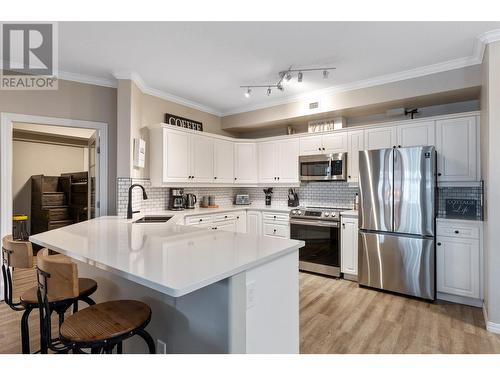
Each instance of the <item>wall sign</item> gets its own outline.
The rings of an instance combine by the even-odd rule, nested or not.
[[[165,123],[172,125],[177,126],[188,129],[200,131],[203,131],[203,127],[202,123],[197,121],[178,116],[166,113],[165,116]]]
[[[477,206],[478,202],[477,200],[459,199],[446,199],[446,217],[465,218],[475,218],[477,215]]]

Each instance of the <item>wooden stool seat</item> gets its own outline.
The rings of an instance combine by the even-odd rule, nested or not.
[[[87,296],[93,293],[97,288],[97,284],[95,280],[86,278],[78,278],[79,293],[79,297]],[[29,304],[38,305],[38,300],[37,293],[38,287],[34,286],[25,292],[21,295],[20,300],[23,304]],[[53,302],[49,296],[49,303]]]
[[[66,318],[60,329],[60,336],[63,341],[79,343],[83,344],[114,339],[123,335],[127,335],[135,331],[143,328],[148,324],[151,317],[151,310],[149,306],[139,301],[131,300],[117,300],[97,304],[81,310]]]

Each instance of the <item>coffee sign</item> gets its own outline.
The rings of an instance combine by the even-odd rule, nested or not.
[[[188,129],[200,131],[203,131],[203,127],[202,123],[197,121],[178,116],[166,113],[165,116],[165,123],[176,126],[182,127]]]

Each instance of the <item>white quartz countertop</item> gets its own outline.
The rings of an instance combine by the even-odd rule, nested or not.
[[[156,224],[135,224],[130,220],[113,216],[102,217],[31,236],[30,241],[81,261],[109,271],[140,284],[174,297],[179,297],[216,282],[270,261],[286,254],[297,250],[305,244],[301,241],[221,231],[217,231],[187,226],[175,225],[186,215],[221,212],[225,209],[215,209],[211,212],[206,209],[178,211],[162,211],[157,214],[176,214],[169,222]],[[227,209],[242,210],[242,205]],[[135,215],[134,220],[144,215]],[[256,209],[253,207],[243,206],[243,208]]]

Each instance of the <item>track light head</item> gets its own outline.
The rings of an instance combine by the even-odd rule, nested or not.
[[[323,78],[326,79],[328,78],[329,72],[328,70],[324,70],[323,73]]]
[[[286,81],[290,81],[292,77],[291,73],[290,72],[286,73],[286,77],[285,75]]]
[[[283,92],[284,90],[284,88],[282,84],[280,83],[277,85],[277,89]]]
[[[300,72],[298,74],[298,81],[299,83],[302,82],[303,78],[303,74],[304,73]]]
[[[252,90],[250,89],[252,88],[248,87],[247,90],[244,95],[245,95],[246,98],[249,98],[251,95]]]
[[[271,90],[270,86],[267,90],[267,96],[270,96],[271,94]]]

